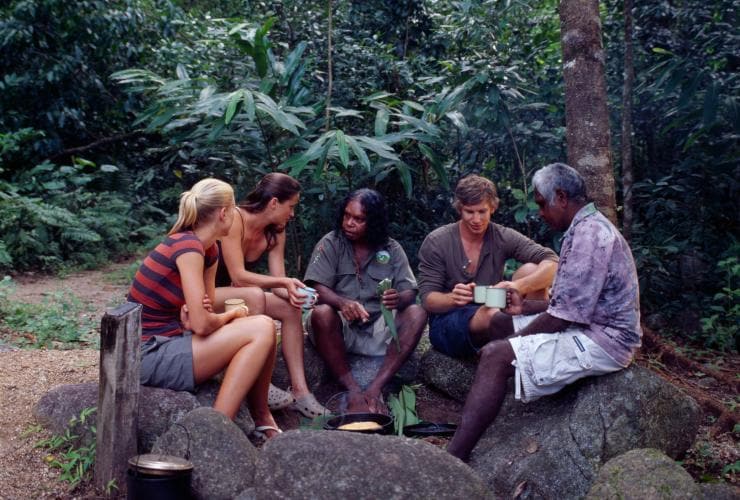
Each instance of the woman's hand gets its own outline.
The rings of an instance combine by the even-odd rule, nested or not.
[[[400,302],[400,295],[396,289],[387,289],[383,294],[381,298],[381,302],[387,309],[392,310],[397,309]]]
[[[359,302],[355,301],[346,300],[342,302],[340,310],[341,313],[348,322],[356,321],[367,322],[370,316],[364,307]]]
[[[295,278],[285,278],[284,283],[284,287],[288,293],[288,299],[291,305],[297,308],[301,308],[306,298],[306,295],[298,289],[305,287],[305,284],[299,280]]]

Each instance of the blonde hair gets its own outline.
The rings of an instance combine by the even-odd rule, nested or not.
[[[213,178],[207,178],[198,182],[188,191],[181,193],[180,200],[178,218],[168,234],[169,235],[185,230],[193,230],[195,226],[211,217],[214,212],[222,208],[231,206],[235,204],[233,188],[227,183]]]

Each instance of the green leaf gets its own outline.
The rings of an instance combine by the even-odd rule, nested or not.
[[[227,126],[231,122],[239,107],[241,103],[245,93],[241,90],[233,92],[229,97],[229,101],[224,115],[224,122]]]
[[[178,63],[176,67],[176,74],[179,80],[188,80],[190,79],[186,69],[184,65]]]
[[[389,114],[386,108],[379,108],[376,114],[374,130],[376,136],[382,136],[386,134],[388,121],[389,121]]]
[[[444,114],[463,134],[467,132],[468,128],[463,115],[458,111],[451,111]]]
[[[243,95],[243,98],[248,121],[255,121],[255,108],[254,97],[250,91],[246,90]]]
[[[412,196],[413,188],[413,184],[410,170],[406,164],[400,163],[402,164],[397,165],[396,169],[399,174],[406,195],[408,199]]]
[[[339,156],[340,160],[345,168],[347,168],[349,164],[349,156],[347,142],[344,134],[341,130],[337,130],[335,136],[337,147],[339,152]]]
[[[709,127],[715,122],[717,113],[718,99],[718,95],[716,83],[712,82],[708,87],[705,93],[703,112],[703,123],[704,127]]]
[[[369,149],[380,157],[395,161],[400,161],[400,160],[391,147],[381,141],[365,136],[356,136],[356,140],[363,145],[365,149]]]
[[[345,139],[352,150],[354,154],[358,159],[364,168],[369,171],[371,167],[370,161],[367,155],[364,150],[352,136],[345,136]]]
[[[372,94],[371,95],[364,98],[363,101],[368,102],[369,102],[382,99],[386,97],[392,96],[393,94],[384,91],[380,91]]]

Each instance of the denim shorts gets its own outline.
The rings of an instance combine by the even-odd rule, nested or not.
[[[141,345],[140,383],[143,385],[170,389],[178,391],[194,391],[195,385],[193,367],[192,340],[190,332],[185,332],[184,334],[170,337],[162,336],[153,336]]]
[[[431,314],[429,321],[429,336],[432,346],[442,353],[455,358],[462,358],[475,356],[479,350],[473,344],[470,338],[469,325],[471,319],[481,306],[476,304],[458,307],[446,313],[440,314]]]

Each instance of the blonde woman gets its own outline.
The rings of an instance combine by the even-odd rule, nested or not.
[[[227,183],[211,178],[202,180],[181,195],[178,219],[164,240],[146,257],[135,276],[127,299],[142,304],[142,336],[140,380],[142,384],[192,392],[195,386],[226,370],[213,408],[233,420],[245,396],[256,426],[256,433],[269,439],[280,432],[267,405],[267,395],[275,359],[276,338],[273,320],[263,315],[248,315],[244,308],[218,314],[213,312],[210,298],[215,296],[215,278],[218,259],[217,240],[227,235],[235,216],[235,204],[233,190]]]
[[[270,173],[263,177],[256,186],[234,210],[234,220],[227,234],[220,242],[221,250],[214,304],[217,310],[222,310],[225,299],[233,298],[243,298],[252,312],[264,314],[281,321],[281,343],[292,386],[289,393],[274,386],[270,388],[269,400],[271,410],[290,407],[307,417],[312,418],[328,413],[309,390],[304,373],[304,336],[300,310],[306,296],[298,289],[304,286],[299,279],[286,277],[285,265],[286,225],[294,215],[294,210],[300,199],[300,184],[290,176],[280,173]],[[249,268],[267,252],[268,275],[253,272]]]

